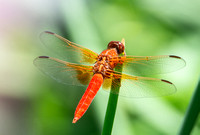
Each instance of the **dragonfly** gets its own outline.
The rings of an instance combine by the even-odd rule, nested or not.
[[[125,40],[119,41],[112,41],[108,43],[107,49],[104,50],[99,54],[87,48],[72,42],[65,38],[59,35],[49,31],[45,31],[40,35],[41,40],[45,46],[49,49],[54,52],[58,58],[47,56],[41,56],[37,57],[34,61],[34,65],[40,69],[43,72],[59,82],[64,83],[70,85],[83,86],[88,85],[88,86],[77,107],[75,111],[74,117],[72,123],[75,123],[82,117],[89,107],[95,96],[101,87],[105,90],[115,94],[119,94],[120,96],[131,97],[152,97],[169,95],[176,92],[176,88],[174,84],[168,80],[148,77],[151,75],[173,72],[185,66],[185,61],[181,57],[174,55],[146,56],[130,56],[126,55],[125,50]],[[119,79],[121,79],[120,90],[118,92],[110,90],[112,85],[112,87],[119,86]],[[115,67],[120,64],[124,67],[122,73],[115,70]]]

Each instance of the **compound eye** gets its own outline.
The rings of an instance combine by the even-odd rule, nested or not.
[[[124,52],[124,44],[120,42],[118,46],[118,53],[120,54]]]
[[[110,43],[109,41],[108,48],[108,49],[115,48],[117,49],[118,47],[118,42],[120,41],[111,41]]]
[[[123,43],[122,43],[119,41],[111,41],[110,43],[109,41],[108,48],[108,49],[112,48],[116,48],[116,49],[119,55],[120,54],[124,52],[124,47]]]

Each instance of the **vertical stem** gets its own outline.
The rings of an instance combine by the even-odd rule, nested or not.
[[[192,129],[194,126],[197,119],[198,115],[200,111],[200,104],[199,106],[200,100],[200,79],[195,92],[193,95],[192,100],[191,98],[190,104],[187,110],[187,113],[186,114],[183,122],[179,132],[179,135],[187,135],[191,134]]]
[[[112,131],[112,129],[114,121],[117,105],[118,99],[118,94],[114,94],[114,93],[110,92],[107,108],[103,127],[102,135],[111,135]],[[116,79],[112,80],[115,81],[115,86],[113,83],[112,81],[111,91],[115,91],[115,93],[120,93],[119,92],[119,91],[121,84],[121,78],[120,79]],[[115,71],[117,71],[121,73],[122,72],[122,68],[123,66],[119,64],[118,64],[116,68],[115,67]],[[118,85],[116,87],[116,81]]]

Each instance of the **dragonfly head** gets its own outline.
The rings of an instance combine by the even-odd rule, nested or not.
[[[118,53],[119,54],[123,53],[125,48],[123,43],[119,41],[112,41],[108,43],[108,48],[107,46],[108,49],[115,48],[116,48],[116,49]]]

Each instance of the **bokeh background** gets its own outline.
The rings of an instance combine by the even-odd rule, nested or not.
[[[40,33],[45,30],[51,31],[63,36],[74,42],[82,45],[99,53],[104,49],[109,41],[116,40],[126,39],[126,53],[129,55],[136,55],[140,56],[151,55],[167,55],[171,54],[180,56],[186,60],[186,67],[176,72],[160,75],[160,77],[169,80],[175,84],[178,91],[174,94],[169,96],[156,98],[135,98],[133,99],[121,97],[119,99],[113,130],[113,135],[173,135],[178,133],[188,105],[199,78],[200,70],[200,1],[194,0],[88,0],[17,0],[0,0],[0,135],[53,135],[57,134],[62,135],[97,135],[101,134],[109,93],[100,90],[87,112],[76,124],[72,124],[72,121],[75,109],[86,87],[70,86],[58,83],[41,73],[33,64],[33,59],[40,55],[46,55],[55,56],[44,47],[39,39]],[[192,132],[192,135],[198,135],[200,132],[200,118]]]

